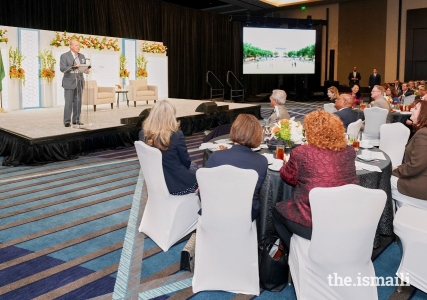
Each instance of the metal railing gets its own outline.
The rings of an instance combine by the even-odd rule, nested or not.
[[[224,101],[225,96],[224,91],[225,91],[224,86],[221,82],[215,75],[212,71],[208,71],[206,75],[206,82],[210,87],[210,100],[213,101],[213,99],[219,97],[217,96],[221,96],[222,100]],[[209,77],[210,73],[212,76],[210,77],[213,77],[222,88],[213,88],[212,84],[209,81]]]
[[[242,103],[244,100],[244,87],[243,85],[238,79],[232,71],[228,71],[227,74],[227,79],[226,83],[230,86],[230,101],[233,102],[234,102],[234,98],[241,98]],[[230,75],[232,75],[232,78],[233,76],[236,84],[237,82],[239,89],[233,89],[233,87],[230,82]],[[234,93],[238,92],[237,93],[237,94]]]

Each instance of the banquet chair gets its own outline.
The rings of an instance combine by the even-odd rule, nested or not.
[[[404,97],[404,103],[402,104],[407,105],[408,105],[412,103],[415,99],[415,95],[409,95],[411,96]]]
[[[97,81],[93,80],[89,80],[85,82],[85,86],[82,92],[82,105],[93,105],[94,111],[96,111],[96,106],[100,104],[111,104],[111,109],[113,109],[113,104],[115,101],[115,87],[101,87],[97,85]]]
[[[328,112],[332,113],[337,111],[335,107],[333,106],[336,104],[332,103],[328,103],[324,104],[324,110]]]
[[[131,80],[129,80],[129,85],[124,88],[128,91],[128,98],[127,105],[129,105],[129,101],[133,101],[134,103],[135,108],[136,106],[136,101],[146,101],[148,105],[148,100],[153,100],[155,104],[157,99],[158,101],[158,87],[153,85],[149,85],[147,84],[147,80],[148,79],[144,78],[143,79]]]
[[[402,206],[397,212],[393,222],[394,228],[394,232],[401,240],[403,252],[401,262],[396,274],[401,280],[419,289],[425,293],[427,293],[427,261],[424,256],[427,252],[427,210],[422,209],[410,206]]]
[[[358,120],[349,124],[347,128],[347,134],[352,135],[358,135],[363,124],[363,121],[360,119],[358,119]]]
[[[364,109],[365,122],[365,126],[362,135],[362,139],[370,140],[370,144],[374,146],[379,146],[380,142],[380,126],[386,123],[387,118],[388,114],[388,110],[377,107],[368,108]]]
[[[163,175],[162,158],[161,151],[156,148],[151,147],[140,141],[136,141],[135,146],[140,164],[142,173],[147,187],[148,197],[139,228],[139,232],[142,232],[148,236],[165,252],[178,241],[196,228],[200,206],[200,202],[198,196],[194,193],[181,196],[170,195]]]
[[[260,290],[259,285],[256,221],[251,221],[252,199],[258,176],[256,171],[248,169],[242,169],[228,165],[224,165],[213,168],[205,168],[197,170],[196,175],[201,193],[202,214],[199,219],[196,232],[195,267],[192,284],[194,293],[207,290],[219,290],[244,294],[259,295]]]
[[[406,126],[401,123],[392,123],[390,124],[384,124],[380,126],[380,140],[379,149],[383,151],[390,157],[393,167],[396,167],[402,164],[405,148],[410,134],[410,130]]]
[[[310,191],[309,197],[312,213],[313,228],[311,241],[294,234],[291,239],[289,258],[289,265],[297,297],[300,300],[321,299],[335,299],[357,300],[362,299],[378,299],[376,285],[362,286],[333,286],[340,283],[340,278],[350,277],[353,283],[357,283],[358,277],[375,276],[375,271],[371,259],[375,232],[386,201],[386,193],[381,190],[370,189],[352,184],[342,186],[327,188],[315,188]]]

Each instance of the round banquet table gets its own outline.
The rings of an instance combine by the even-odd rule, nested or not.
[[[359,179],[359,185],[366,188],[376,189],[380,189],[386,192],[387,196],[387,200],[376,231],[373,248],[378,248],[381,244],[381,235],[392,235],[393,231],[393,209],[391,193],[391,186],[390,181],[392,170],[391,160],[387,154],[377,148],[372,148],[371,151],[382,152],[387,160],[376,160],[372,162],[360,161],[363,163],[378,166],[382,172],[369,171],[365,170],[355,170]],[[294,187],[284,182],[281,178],[279,172],[268,169],[266,177],[260,191],[259,197],[260,203],[260,213],[257,219],[258,242],[260,241],[267,235],[276,234],[272,219],[271,210],[277,202],[286,201],[292,196]],[[203,167],[212,152],[212,151],[205,148],[203,160]],[[224,135],[214,138],[209,142],[213,142],[220,139],[224,139],[229,137],[229,135]],[[273,153],[268,149],[261,149],[258,153]]]

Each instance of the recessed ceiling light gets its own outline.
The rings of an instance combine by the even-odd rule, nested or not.
[[[322,0],[259,0],[261,1],[277,7],[299,4],[305,4],[311,2],[317,2]]]

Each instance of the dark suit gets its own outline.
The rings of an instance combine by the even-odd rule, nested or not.
[[[207,168],[215,167],[223,165],[229,165],[244,169],[251,169],[255,170],[258,174],[258,180],[255,189],[253,197],[252,210],[252,220],[256,219],[258,215],[260,210],[259,197],[259,191],[263,183],[266,176],[268,164],[267,160],[264,156],[254,152],[248,147],[240,145],[233,145],[233,147],[227,150],[217,151],[211,154],[206,164]],[[203,194],[203,191],[200,192]]]
[[[359,81],[361,80],[361,76],[359,72],[356,72],[356,74],[355,78],[357,78],[357,80],[353,80],[352,78],[354,78],[353,72],[350,72],[348,78],[349,82],[349,86],[351,87],[355,84],[359,85],[360,87]]]
[[[72,68],[73,65],[85,64],[86,60],[84,55],[79,53],[75,59],[71,51],[62,54],[60,58],[60,71],[65,73],[64,74],[62,82],[62,86],[64,89],[64,96],[65,100],[64,111],[64,116],[63,120],[64,124],[71,123],[71,113],[73,114],[72,118],[72,122],[76,123],[80,121],[82,90],[84,86],[84,80],[82,72]]]
[[[392,171],[392,176],[393,175],[399,178],[397,184],[398,191],[402,194],[422,200],[427,200],[427,190],[426,186],[427,178],[427,157],[425,154],[425,150],[427,146],[427,128],[423,127],[417,131],[408,143],[405,149],[404,160],[405,162]]]
[[[166,150],[160,150],[162,154],[162,161],[164,177],[169,191],[169,193],[178,193],[192,187],[197,182],[195,172],[189,170],[191,164],[191,160],[188,153],[184,136],[182,131],[172,132],[169,148]],[[139,139],[145,142],[143,129],[139,133]]]
[[[381,83],[381,75],[377,73],[375,77],[374,74],[371,74],[369,78],[369,85],[370,89],[374,89],[372,88],[376,85],[380,85]]]
[[[341,119],[343,123],[346,130],[349,124],[354,122],[357,121],[357,117],[356,115],[351,108],[350,108],[347,107],[333,113],[335,114]]]
[[[408,88],[405,92],[401,91],[399,96],[403,96],[404,95],[405,97],[413,95],[415,93],[411,90],[409,89]]]

